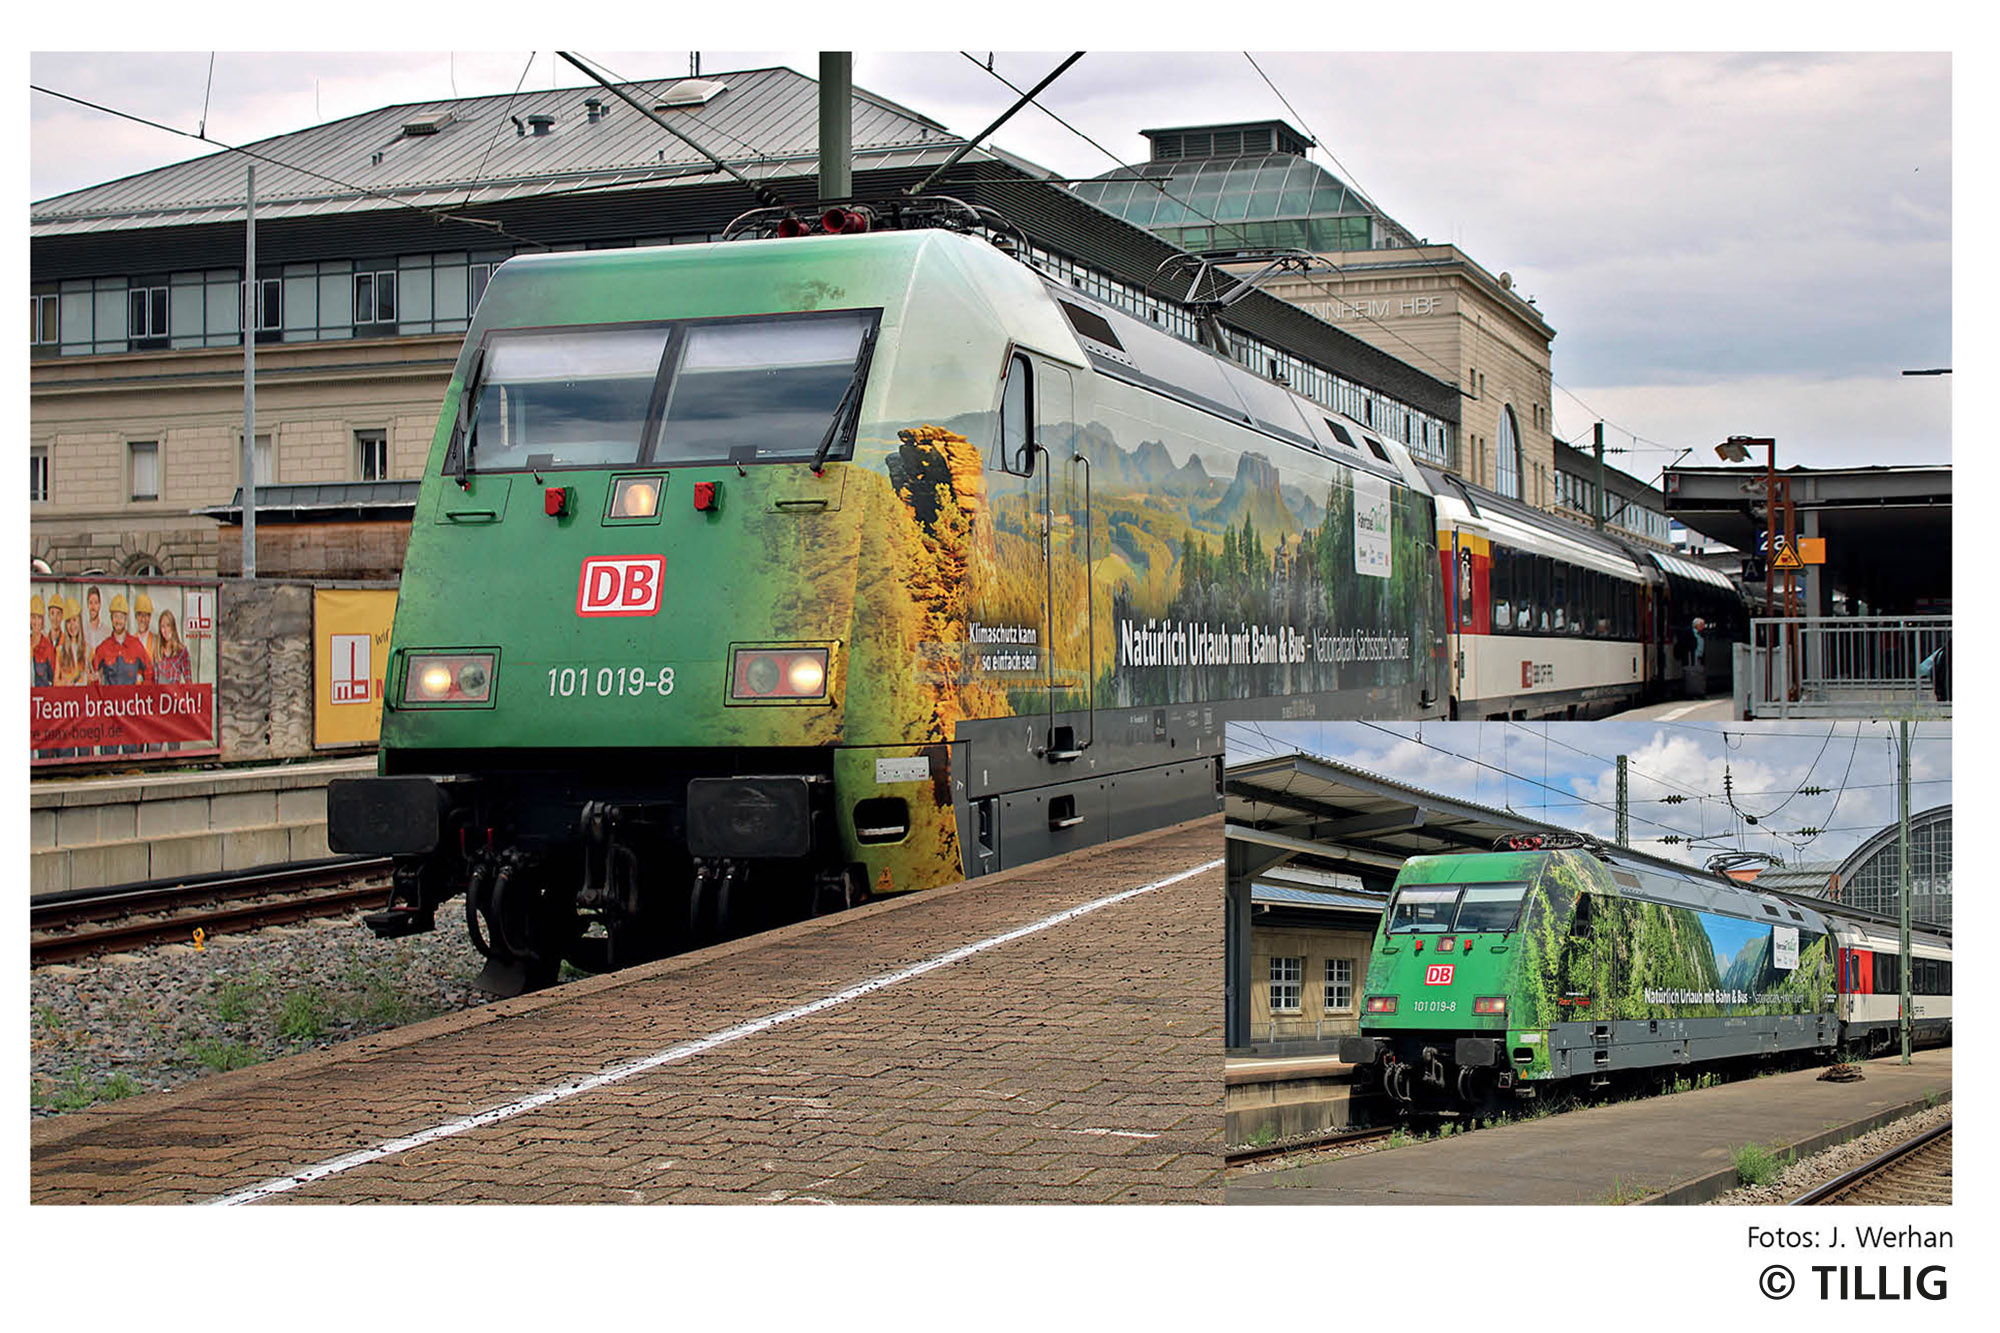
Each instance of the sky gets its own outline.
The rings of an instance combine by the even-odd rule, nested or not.
[[[1423,789],[1610,839],[1615,831],[1616,755],[1627,755],[1631,841],[1634,849],[1698,865],[1716,853],[1746,851],[1774,854],[1789,864],[1836,862],[1897,819],[1895,725],[1880,721],[1732,724],[1609,720],[1589,723],[1232,723],[1228,730],[1228,762],[1299,752],[1323,757]],[[1911,813],[1952,802],[1952,729],[1949,723],[1917,723],[1911,731]],[[1825,788],[1824,795],[1800,795],[1805,786]],[[1666,844],[1669,835],[1696,841]]]
[[[1953,55],[1946,53],[1736,55],[1732,54],[1176,52],[1137,54],[1089,52],[1038,99],[1067,126],[1031,107],[1002,127],[991,142],[1065,176],[1091,176],[1147,157],[1142,128],[1281,117],[1319,142],[1312,156],[1420,237],[1456,243],[1491,273],[1508,272],[1554,327],[1555,431],[1587,445],[1592,422],[1604,418],[1614,466],[1650,480],[1686,449],[1692,463],[1715,463],[1711,447],[1733,433],[1777,438],[1781,466],[1950,462],[1952,377],[1903,377],[1901,371],[1952,365]],[[548,52],[214,54],[207,52],[31,55],[29,82],[235,144],[399,102],[580,84],[580,76]],[[30,198],[39,199],[207,151],[204,144],[30,92]],[[951,50],[855,55],[855,84],[972,135],[1016,98],[977,61]],[[685,76],[691,52],[628,52],[576,41],[573,47],[626,79]],[[700,50],[703,74],[778,64],[815,74],[816,51]],[[1025,89],[1066,53],[993,53],[994,69]]]

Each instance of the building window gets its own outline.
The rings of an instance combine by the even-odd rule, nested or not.
[[[475,310],[489,283],[494,266],[490,263],[476,263],[468,266],[466,271],[468,286],[467,293],[469,310]]]
[[[255,329],[259,331],[276,331],[282,327],[283,302],[283,282],[276,278],[268,278],[257,281],[258,302]]]
[[[1503,405],[1500,416],[1497,461],[1496,489],[1503,497],[1523,499],[1523,467],[1514,415],[1511,406]]]
[[[1327,1012],[1346,1012],[1353,1010],[1353,963],[1351,959],[1341,958],[1328,958],[1326,962],[1324,997],[1324,1006]]]
[[[59,320],[60,304],[59,295],[52,293],[31,295],[31,346],[53,345],[59,342],[60,324]]]
[[[32,446],[30,450],[30,503],[48,501],[50,492],[49,453],[47,446]]]
[[[128,459],[130,484],[129,493],[132,501],[151,501],[159,499],[159,458],[157,442],[143,442],[136,441],[128,443]]]
[[[128,338],[135,342],[167,338],[169,332],[168,313],[168,287],[164,286],[134,287],[128,291],[128,315],[127,330]]]
[[[385,430],[357,430],[355,434],[357,460],[356,475],[361,481],[380,481],[388,479],[388,444]]]
[[[397,273],[393,270],[371,272],[359,272],[354,275],[353,311],[355,324],[380,323],[394,323],[397,317]]]
[[[1270,959],[1269,988],[1270,1009],[1274,1013],[1298,1013],[1302,1006],[1302,957],[1274,957]]]

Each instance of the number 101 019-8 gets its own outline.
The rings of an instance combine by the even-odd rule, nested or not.
[[[672,667],[649,668],[642,666],[619,667],[607,666],[594,669],[587,667],[550,668],[548,672],[549,697],[628,697],[652,693],[663,697],[673,694],[675,673]]]

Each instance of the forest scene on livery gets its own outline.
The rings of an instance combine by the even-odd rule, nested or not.
[[[1078,464],[1068,437],[1043,452],[1037,472],[1025,478],[982,464],[978,420],[905,428],[888,460],[889,480],[918,527],[926,567],[909,585],[939,636],[921,650],[920,676],[963,683],[957,702],[938,706],[961,717],[1046,710],[1068,710],[1428,684],[1435,646],[1426,635],[1436,591],[1433,523],[1424,497],[1387,478],[1322,463],[1325,482],[1279,471],[1282,443],[1244,454],[1214,449],[1215,472],[1197,449],[1178,465],[1158,440],[1125,449],[1096,421],[1073,436],[1089,463]],[[1076,427],[1064,422],[1043,437],[1067,437]]]
[[[1574,853],[1557,853],[1544,864],[1522,928],[1523,956],[1511,1012],[1513,1026],[1532,1029],[1568,1022],[1822,1013],[1829,1011],[1834,979],[1827,936],[1794,924],[1751,920],[1624,897],[1603,868]]]

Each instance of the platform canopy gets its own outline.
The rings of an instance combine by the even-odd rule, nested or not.
[[[1779,468],[1778,475],[1788,480],[1801,536],[1825,539],[1827,592],[1840,592],[1864,602],[1877,614],[1906,614],[1949,606],[1952,583],[1952,469],[1948,466],[1825,469]],[[1663,486],[1667,514],[1688,526],[1747,553],[1760,549],[1767,473],[1753,463],[1729,467],[1669,468]],[[1805,614],[1825,614],[1829,608],[1809,603]]]

